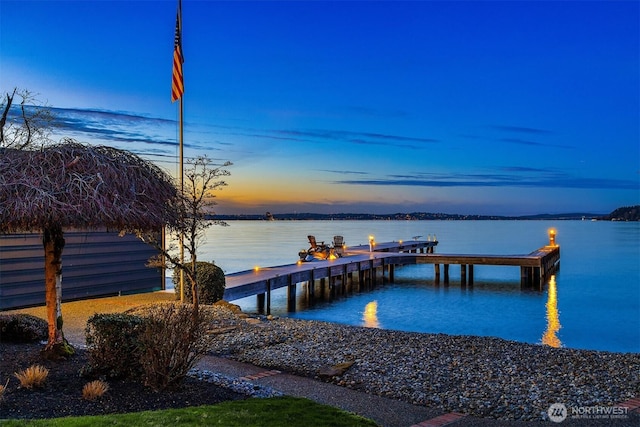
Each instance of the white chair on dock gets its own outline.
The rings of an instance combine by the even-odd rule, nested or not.
[[[335,253],[339,256],[342,256],[343,254],[344,240],[343,236],[342,236],[337,235],[333,237],[333,245]]]

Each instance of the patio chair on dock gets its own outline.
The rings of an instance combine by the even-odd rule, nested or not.
[[[322,251],[327,248],[323,241],[318,244],[314,235],[308,235],[308,238],[310,246],[310,250],[315,251]]]
[[[343,256],[344,240],[343,236],[342,236],[337,235],[333,237],[333,245],[335,253],[339,256]]]

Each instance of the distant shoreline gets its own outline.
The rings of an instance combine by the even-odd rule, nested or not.
[[[638,221],[640,218],[632,217],[633,218],[617,217],[607,214],[579,213],[553,214],[546,214],[519,216],[477,215],[468,215],[418,212],[416,213],[374,214],[365,214],[343,213],[335,214],[301,213],[267,214],[262,215],[258,214],[230,214],[210,215],[207,219],[224,221],[235,220],[273,220],[277,221],[324,220],[418,220],[445,220],[449,221],[454,220],[583,220],[590,221],[594,220],[599,221]]]

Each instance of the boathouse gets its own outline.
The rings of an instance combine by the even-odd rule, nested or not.
[[[145,267],[149,259],[158,252],[129,233],[120,238],[117,232],[105,231],[69,230],[64,235],[66,241],[63,253],[63,283],[62,300],[66,301],[104,296],[140,293],[162,290],[165,286],[164,273],[163,269]],[[44,251],[41,236],[38,232],[0,235],[0,310],[39,305],[45,304],[44,267]]]

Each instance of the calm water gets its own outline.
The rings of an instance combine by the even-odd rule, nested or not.
[[[405,240],[421,234],[423,240],[434,233],[440,242],[435,252],[453,253],[526,254],[548,243],[547,230],[552,227],[557,230],[557,242],[561,248],[561,269],[542,291],[521,290],[519,267],[476,266],[474,270],[474,287],[463,288],[459,286],[460,268],[450,267],[451,285],[435,286],[433,265],[406,266],[395,270],[395,283],[382,285],[376,290],[356,294],[328,303],[318,303],[308,308],[303,297],[299,297],[296,313],[286,313],[286,289],[272,292],[272,313],[291,317],[418,332],[492,336],[529,343],[555,343],[565,347],[623,352],[640,352],[640,223],[575,221],[248,221],[231,221],[229,227],[212,226],[199,253],[200,260],[215,261],[227,274],[256,267],[295,263],[298,251],[308,247],[306,235],[313,234],[320,241],[331,241],[333,235],[343,235],[347,245],[366,244],[370,234],[379,242]],[[249,297],[235,302],[248,312],[256,311],[256,297]]]

